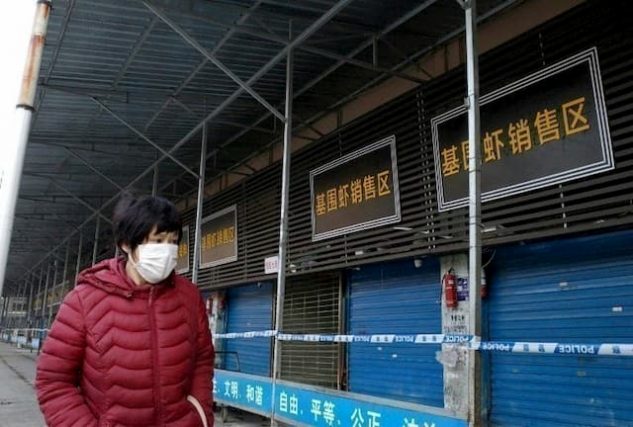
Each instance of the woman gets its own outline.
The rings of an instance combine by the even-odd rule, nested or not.
[[[116,243],[125,256],[104,261],[84,271],[79,275],[76,286],[66,297],[46,339],[37,365],[36,388],[41,409],[49,426],[109,426],[165,426],[176,427],[213,426],[211,386],[214,356],[204,303],[196,286],[186,279],[174,273],[181,230],[181,221],[175,205],[157,196],[123,200],[115,211],[114,223]]]

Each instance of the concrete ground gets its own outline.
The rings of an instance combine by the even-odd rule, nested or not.
[[[41,427],[45,426],[43,418],[39,410],[33,386],[35,377],[35,370],[37,354],[28,350],[18,349],[13,345],[0,341],[0,427]],[[258,416],[238,411],[229,410],[227,419],[223,423],[220,412],[216,413],[216,427],[262,427],[270,425],[270,421]]]

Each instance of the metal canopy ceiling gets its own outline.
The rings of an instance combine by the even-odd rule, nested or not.
[[[202,122],[207,119],[209,154],[206,168],[209,181],[271,145],[282,136],[283,125],[273,112],[282,111],[285,88],[285,55],[289,47],[295,47],[294,98],[294,121],[300,129],[366,88],[394,75],[420,82],[417,78],[406,75],[401,71],[426,52],[462,31],[464,13],[456,0],[340,0],[54,0],[42,65],[36,112],[28,146],[15,221],[5,288],[14,292],[55,248],[62,259],[67,244],[76,253],[79,228],[84,236],[84,250],[89,251],[97,215],[107,222],[117,195],[124,188],[145,192],[152,191],[153,164],[167,152],[171,156],[159,164],[159,193],[175,200],[196,189]],[[478,14],[484,18],[514,3],[507,0],[479,0]],[[105,242],[111,237],[106,233],[101,233]],[[248,83],[246,91],[238,82]]]

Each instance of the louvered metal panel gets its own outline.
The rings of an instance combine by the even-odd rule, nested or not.
[[[227,292],[227,332],[244,332],[266,330],[272,329],[273,285],[269,282],[248,285],[230,288]],[[225,341],[225,369],[238,371],[250,374],[264,376],[270,376],[271,357],[271,338],[253,338],[251,339],[229,339]]]
[[[349,272],[348,329],[349,334],[395,334],[434,333],[441,330],[440,279],[439,263],[436,258],[424,258],[422,268],[415,268],[413,260],[367,266]],[[439,346],[427,346],[404,343],[383,345],[366,343],[353,343],[348,345],[348,390],[352,392],[435,406],[443,408],[443,367],[435,358],[435,353],[440,350]]]
[[[308,334],[330,334],[339,332],[340,292],[340,276],[336,274],[317,274],[292,278],[288,280],[284,303],[283,331],[287,333]],[[338,367],[341,344],[332,343],[292,342],[282,342],[281,349],[281,378],[299,383],[316,385],[336,389],[340,385]]]
[[[487,323],[491,340],[573,343],[633,343],[633,258],[633,232],[627,232],[498,249],[489,273],[490,294]],[[508,426],[546,425],[551,426],[618,426],[633,425],[633,359],[624,357],[602,357],[575,355],[528,355],[495,353],[490,356],[491,392],[491,421],[493,425]]]
[[[315,143],[293,154],[290,192],[289,275],[299,275],[409,257],[467,249],[467,209],[438,213],[430,127],[431,118],[462,103],[465,92],[465,70],[461,68],[449,72],[338,129]],[[633,71],[633,40],[626,18],[626,2],[612,1],[608,9],[595,2],[588,2],[537,28],[483,55],[480,61],[482,95],[590,47],[597,46],[602,74],[616,167],[613,171],[503,199],[488,202],[483,205],[484,228],[494,230],[484,234],[484,244],[489,246],[530,239],[632,225],[633,163],[633,88],[630,83]],[[309,171],[343,155],[392,134],[396,136],[401,195],[402,220],[398,227],[387,226],[316,242],[311,241]],[[238,204],[239,238],[239,257],[238,262],[203,270],[200,281],[202,286],[209,288],[265,279],[263,258],[277,253],[280,201],[280,165],[275,163],[205,202],[204,216],[233,204]],[[193,211],[186,213],[186,220],[193,223]]]

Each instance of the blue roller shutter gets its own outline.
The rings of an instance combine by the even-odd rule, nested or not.
[[[498,250],[489,277],[491,287],[489,305],[489,333],[493,340],[575,343],[633,343],[633,232],[622,233],[522,246]],[[633,426],[633,358],[606,356],[497,354],[491,354],[491,420],[493,425],[516,426]]]
[[[227,292],[227,303],[228,307],[227,320],[227,332],[244,332],[266,330],[272,329],[273,286],[268,281],[264,283],[230,288]],[[265,376],[270,376],[271,338],[250,338],[248,339],[226,339],[225,349],[228,353],[225,359],[225,367],[229,370],[238,370],[235,353],[239,356],[239,370],[244,373]]]
[[[353,334],[396,334],[441,333],[440,280],[439,261],[425,258],[422,268],[415,268],[412,260],[372,266],[364,266],[358,271],[349,271],[349,306],[348,310],[349,332]],[[440,346],[403,343],[382,345],[361,343],[353,343],[348,346],[349,390],[353,392],[441,407],[443,406],[443,368],[436,360],[434,355]]]

